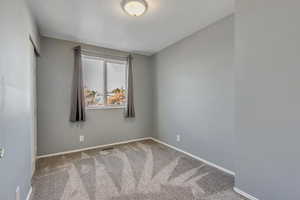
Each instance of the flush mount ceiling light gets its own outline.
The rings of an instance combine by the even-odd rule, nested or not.
[[[133,16],[140,16],[144,14],[146,12],[147,8],[147,4],[145,0],[125,0],[122,2],[122,6],[125,12],[130,15]]]

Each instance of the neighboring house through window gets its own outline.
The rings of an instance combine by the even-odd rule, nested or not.
[[[122,61],[102,58],[96,57],[86,56],[82,56],[83,72],[83,77],[84,89],[85,101],[87,109],[115,108],[121,108],[125,106],[126,102],[126,73],[127,61]]]

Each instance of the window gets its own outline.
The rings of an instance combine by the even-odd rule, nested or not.
[[[83,56],[82,60],[83,64],[83,77],[84,89],[85,101],[87,109],[116,108],[120,108],[125,106],[126,102],[126,67],[127,63],[124,61],[113,60],[87,56]]]

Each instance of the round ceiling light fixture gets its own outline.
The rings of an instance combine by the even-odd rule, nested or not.
[[[140,16],[144,14],[146,12],[147,8],[147,2],[144,0],[125,0],[122,2],[122,6],[125,12],[130,15],[133,16]]]

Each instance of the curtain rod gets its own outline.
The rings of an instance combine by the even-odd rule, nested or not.
[[[129,58],[127,57],[132,55],[130,54],[129,54],[125,56],[116,55],[110,54],[105,54],[101,52],[92,50],[85,49],[81,48],[81,51],[89,53],[94,53],[100,56],[107,57],[115,57],[125,59]],[[77,47],[74,47],[74,49],[78,49],[78,45]]]

